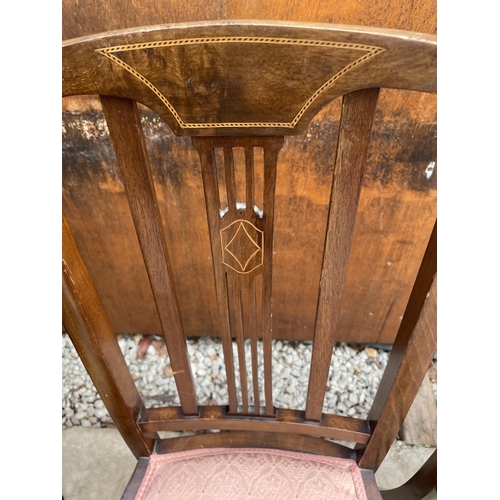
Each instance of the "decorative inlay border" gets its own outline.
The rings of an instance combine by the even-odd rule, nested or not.
[[[240,274],[248,274],[263,264],[264,246],[264,235],[263,231],[259,230],[255,225],[248,221],[243,219],[237,219],[227,226],[220,230],[220,234],[222,253],[222,260],[223,264]],[[241,228],[246,234],[246,235],[256,249],[246,260],[244,265],[237,256],[228,248],[237,236]],[[230,241],[224,245],[223,240],[223,232],[238,222],[239,226]],[[261,247],[258,245],[245,228],[246,223],[254,228],[257,232],[261,233],[262,241]],[[238,263],[240,266],[241,270],[236,269],[224,260],[224,251],[228,252]],[[261,253],[261,261],[250,270],[246,271],[249,261],[260,251]]]
[[[365,62],[386,50],[380,47],[358,44],[317,40],[309,40],[282,38],[258,37],[217,37],[213,38],[196,38],[160,41],[129,44],[97,49],[95,50],[129,72],[150,88],[170,111],[182,129],[229,128],[260,128],[265,127],[288,128],[293,129],[306,111],[321,93],[332,87],[337,80],[355,67]],[[113,54],[119,52],[151,48],[208,43],[236,43],[261,43],[276,44],[322,46],[359,50],[368,52],[351,63],[338,72],[318,89],[314,93],[301,108],[290,123],[255,122],[233,123],[185,123],[172,105],[164,95],[146,78],[129,65]]]

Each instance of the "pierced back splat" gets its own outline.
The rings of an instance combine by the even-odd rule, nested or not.
[[[238,413],[232,344],[232,337],[236,337],[237,342],[241,389],[241,412],[261,414],[257,356],[257,336],[263,338],[265,415],[274,416],[272,398],[272,269],[274,208],[277,156],[283,144],[283,137],[201,137],[191,139],[200,156],[211,244],[218,309],[228,385],[230,413]],[[259,207],[255,202],[254,175],[254,150],[257,146],[264,149],[264,189],[263,206]],[[214,148],[224,148],[224,170],[228,207],[220,207],[216,162]],[[233,148],[243,147],[245,152],[245,192],[238,193],[236,189]],[[249,404],[244,342],[245,336],[249,337],[251,346],[254,409],[249,408]],[[262,275],[262,304],[256,304],[256,277]],[[257,332],[257,314],[260,309],[262,316],[262,333]],[[247,316],[243,314],[243,308],[248,312]]]

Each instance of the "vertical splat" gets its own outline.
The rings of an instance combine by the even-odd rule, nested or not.
[[[220,327],[227,376],[230,412],[237,413],[238,406],[232,345],[232,338],[236,337],[240,374],[242,413],[260,413],[260,390],[258,382],[257,336],[262,336],[264,347],[264,379],[265,415],[274,416],[272,397],[272,271],[274,207],[277,156],[283,144],[283,137],[241,137],[237,138],[217,137],[193,138],[192,142],[200,155],[211,243]],[[254,150],[257,146],[264,149],[264,195],[263,206],[258,206],[255,201],[254,176]],[[238,193],[236,185],[233,148],[243,147],[245,152],[245,189]],[[250,338],[254,406],[249,405],[248,385],[244,343],[245,337]],[[225,208],[220,206],[218,172],[224,172],[228,204]],[[256,302],[256,278],[262,274],[262,307],[258,308]],[[215,148],[223,148],[224,165],[222,169],[216,163]],[[259,308],[262,312],[262,322],[256,320]],[[244,321],[243,309],[248,312],[248,321]],[[257,324],[262,324],[262,331],[258,332]]]
[[[354,227],[355,219],[376,108],[379,91],[378,87],[351,92],[343,98],[342,110],[332,186],[319,295],[307,399],[305,414],[307,420],[320,421],[335,338],[344,282],[346,275]]]
[[[161,216],[159,211],[153,179],[145,144],[139,113],[136,102],[128,99],[105,96],[101,96],[101,101],[109,131],[122,176],[126,194],[151,286],[169,355],[182,407],[185,414],[194,415],[198,413],[198,409],[191,370],[172,272]]]

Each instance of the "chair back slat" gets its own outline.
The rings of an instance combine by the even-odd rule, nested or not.
[[[260,395],[258,375],[258,363],[257,340],[257,320],[256,297],[256,282],[255,280],[250,283],[247,295],[248,313],[248,328],[251,348],[252,370],[252,377],[254,400],[254,408],[256,414],[260,414]],[[246,302],[243,299],[242,302]]]
[[[182,407],[186,414],[197,414],[198,410],[190,363],[188,357],[186,344],[181,322],[166,242],[142,130],[139,113],[135,102],[127,99],[102,96],[101,100],[110,135],[121,172],[128,201],[150,282],[172,367]]]
[[[267,236],[267,241],[264,250],[262,289],[263,348],[264,366],[265,399],[266,403],[265,413],[270,416],[274,414],[274,409],[272,397],[273,390],[272,371],[272,276],[274,233],[274,214],[276,183],[277,160],[279,152],[284,142],[284,138],[277,138],[269,141],[264,148],[264,193],[263,200],[264,222],[264,232]]]
[[[237,202],[237,198],[236,185],[234,163],[233,149],[227,146],[223,148],[224,156],[224,167],[226,186],[227,198],[229,207],[235,207]]]
[[[248,393],[244,343],[245,336],[250,337],[252,357],[252,376],[255,412],[260,412],[260,393],[258,381],[257,336],[256,277],[262,274],[262,324],[265,408],[266,415],[274,415],[272,396],[272,275],[274,204],[277,158],[284,139],[266,137],[208,138],[193,138],[193,145],[200,154],[210,235],[219,316],[229,390],[230,412],[236,412],[236,403],[233,399],[234,371],[232,356],[232,338],[236,337],[238,350],[243,412],[248,412]],[[254,182],[254,149],[262,146],[264,154],[264,192],[262,208],[256,205]],[[237,191],[233,150],[242,146],[245,150],[245,190]],[[220,207],[218,172],[224,175],[227,194],[228,207]],[[218,168],[214,148],[224,148],[224,160],[222,168]],[[248,311],[247,336],[244,325],[242,308]]]
[[[437,263],[437,225],[433,230],[403,318],[380,385],[368,417],[376,425],[372,436],[361,458],[360,463],[362,467],[377,470],[395,439],[423,381],[437,348],[437,277],[436,273]]]
[[[245,152],[245,168],[246,190],[246,200],[252,200],[256,201],[254,193],[255,192],[254,185],[255,180],[254,177],[254,160],[255,162],[254,148],[250,146],[246,146],[244,150]]]
[[[63,214],[62,225],[62,238],[63,244],[62,253],[63,261],[62,280],[63,284],[62,311],[63,324],[92,380],[112,418],[127,444],[136,457],[149,455],[153,450],[154,440],[143,436],[137,423],[137,418],[144,406],[122,354],[116,337],[87,268],[81,256],[67,221]]]
[[[404,32],[340,26],[233,21],[150,27],[98,35],[67,42],[63,49],[63,95],[98,94],[101,100],[169,354],[182,406],[146,409],[136,389],[105,312],[65,220],[63,224],[63,314],[65,326],[119,430],[136,456],[151,454],[158,430],[221,430],[219,438],[216,434],[183,439],[183,447],[213,445],[272,445],[286,449],[298,445],[302,450],[330,448],[319,437],[350,440],[360,446],[354,451],[361,466],[376,470],[388,451],[417,392],[436,349],[435,315],[436,311],[436,232],[434,228],[387,366],[367,420],[322,413],[363,176],[380,87],[429,92],[436,91],[436,37]],[[287,135],[301,134],[325,105],[341,95],[343,100],[335,160],[316,317],[309,383],[305,410],[277,409],[273,406],[272,353],[273,306],[272,297],[274,217],[278,156]],[[163,226],[136,102],[149,107],[167,122],[177,136],[189,136],[199,155],[211,249],[219,327],[227,382],[228,406],[198,406]],[[246,365],[246,342],[250,343],[251,365]],[[259,361],[263,362],[264,382],[259,384]],[[239,371],[238,383],[233,348],[235,340]],[[172,452],[176,445],[159,442],[159,446]],[[263,339],[261,360],[258,339]]]
[[[236,337],[240,378],[240,382],[242,406],[244,414],[248,412],[248,391],[244,336],[244,332],[241,297],[241,290],[231,274],[226,275],[229,300],[228,306],[232,312],[234,335]],[[238,195],[236,185],[236,178],[234,160],[233,148],[228,146],[223,146],[223,170],[225,178],[226,194],[228,203],[228,207],[236,207],[238,200]]]
[[[321,276],[312,355],[311,368],[306,406],[306,420],[319,420],[321,417],[334,344],[343,286],[346,274],[352,237],[362,178],[367,156],[379,89],[367,89],[348,94],[343,98],[342,111],[335,163],[322,271]]]
[[[248,413],[248,389],[245,351],[244,338],[241,290],[231,275],[227,275],[228,289],[229,296],[232,300],[233,322],[237,344],[238,360],[240,375],[240,380],[241,394],[243,413]]]
[[[200,161],[202,169],[203,183],[211,245],[214,275],[219,322],[219,330],[221,335],[229,401],[229,408],[231,413],[236,413],[238,404],[236,396],[235,374],[233,356],[231,331],[229,313],[229,307],[227,281],[220,256],[223,252],[219,233],[220,203],[216,164],[213,149],[204,142],[197,142],[193,141],[193,145],[197,150],[200,156]]]

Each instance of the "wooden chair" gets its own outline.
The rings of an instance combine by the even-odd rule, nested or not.
[[[68,41],[63,46],[63,96],[99,94],[117,159],[164,335],[180,399],[180,407],[146,408],[135,386],[97,292],[63,215],[63,323],[122,436],[139,462],[124,498],[134,498],[150,461],[154,466],[171,478],[173,465],[195,461],[202,468],[212,459],[232,461],[237,453],[248,469],[254,456],[279,466],[277,457],[294,464],[302,462],[311,470],[349,471],[356,495],[338,498],[381,498],[373,476],[393,443],[436,351],[436,225],[432,233],[378,391],[367,420],[322,413],[362,177],[380,87],[426,92],[436,92],[436,36],[401,31],[320,24],[247,21],[226,21],[157,26],[111,32]],[[338,96],[343,99],[319,292],[311,366],[305,411],[275,408],[272,395],[272,285],[274,206],[278,154],[286,136],[300,134],[319,110]],[[153,109],[180,136],[190,136],[200,158],[213,265],[215,287],[228,390],[229,406],[199,406],[197,400],[173,281],[170,261],[136,102]],[[233,153],[235,147],[245,148],[245,189],[237,189]],[[257,147],[264,151],[263,191],[258,197],[254,180],[254,155]],[[243,338],[251,338],[253,395],[248,392]],[[264,387],[259,387],[257,377],[257,337],[263,338]],[[171,430],[220,431],[162,440],[157,432]],[[232,341],[236,338],[241,380],[241,398],[237,397]],[[139,498],[158,498],[143,485]],[[227,205],[222,202],[219,187],[224,182]],[[223,161],[216,160],[215,148],[223,148]],[[331,441],[351,441],[352,448]]]

